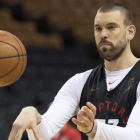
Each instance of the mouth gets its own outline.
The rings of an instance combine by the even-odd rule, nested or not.
[[[100,44],[100,48],[102,48],[111,47],[109,46],[111,45],[107,44],[103,43],[105,44]]]

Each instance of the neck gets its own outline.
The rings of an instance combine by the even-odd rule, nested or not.
[[[110,61],[105,60],[105,68],[109,71],[116,71],[125,69],[132,66],[137,63],[138,59],[139,58],[137,58],[132,54],[131,50],[125,49],[127,50],[124,50],[123,54],[118,58],[116,60]]]

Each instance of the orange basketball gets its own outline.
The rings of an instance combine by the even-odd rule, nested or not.
[[[23,73],[25,69],[27,62],[27,57],[26,50],[24,46],[20,40],[14,35],[8,32],[0,30],[0,87],[6,86],[11,84],[18,80]]]

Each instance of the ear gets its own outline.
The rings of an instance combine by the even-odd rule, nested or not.
[[[128,40],[132,40],[136,32],[136,27],[133,25],[131,25],[127,27],[128,29],[127,28],[128,35],[127,36]]]

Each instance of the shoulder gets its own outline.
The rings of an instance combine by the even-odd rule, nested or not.
[[[89,69],[91,70],[88,70],[84,72],[75,74],[72,78],[69,79],[74,83],[75,83],[75,86],[83,88],[83,87],[85,84],[87,80],[93,69]]]
[[[63,90],[66,86],[67,89],[69,86],[69,89],[76,89],[73,91],[78,91],[78,94],[82,89],[89,76],[92,71],[92,69],[90,70],[88,70],[84,72],[75,74],[75,75],[68,80],[62,87]]]
[[[74,99],[74,102],[76,98],[77,103],[79,103],[81,95],[82,90],[85,84],[85,83],[87,80],[89,76],[92,71],[92,69],[90,70],[88,70],[84,72],[75,74],[75,75],[68,80],[62,87],[59,91],[59,95],[62,94],[66,95]]]
[[[91,69],[84,72],[80,73],[78,73],[76,74],[75,77],[81,80],[87,80],[87,79],[91,73],[93,69]]]

